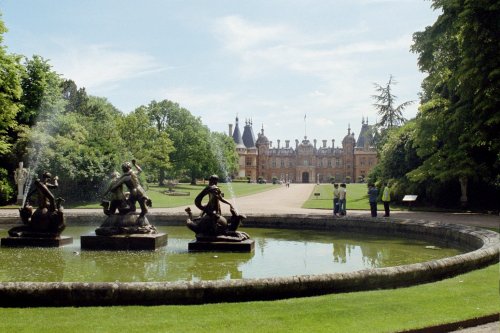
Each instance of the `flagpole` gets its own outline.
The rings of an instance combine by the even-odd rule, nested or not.
[[[307,138],[307,134],[306,119],[306,113],[304,116],[304,126],[305,134],[305,138]]]

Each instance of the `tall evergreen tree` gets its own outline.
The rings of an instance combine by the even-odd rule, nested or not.
[[[413,101],[408,101],[396,106],[397,96],[393,92],[391,87],[397,83],[392,75],[390,75],[389,80],[384,86],[376,83],[374,84],[376,91],[380,94],[371,96],[377,102],[372,105],[377,109],[379,115],[381,116],[380,120],[377,125],[378,126],[385,129],[391,129],[404,123],[406,119],[403,116],[404,109],[409,105],[413,103]]]

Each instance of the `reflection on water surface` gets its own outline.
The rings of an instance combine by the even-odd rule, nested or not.
[[[375,268],[401,265],[443,258],[461,253],[458,249],[436,247],[434,244],[418,240],[348,233],[341,234],[323,231],[248,228],[242,231],[247,231],[256,242],[254,253],[188,253],[187,243],[194,239],[194,234],[185,227],[159,227],[160,232],[169,233],[168,245],[157,252],[142,251],[138,252],[81,251],[80,247],[79,236],[93,231],[96,227],[68,227],[63,234],[74,237],[74,243],[60,248],[0,248],[0,281],[66,281],[109,282],[186,281],[255,278],[355,271],[368,268]],[[7,237],[6,231],[0,231],[0,237]]]

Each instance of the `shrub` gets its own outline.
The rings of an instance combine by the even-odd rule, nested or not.
[[[0,168],[0,205],[5,205],[11,201],[14,193],[14,191],[13,187],[11,183],[8,179],[8,173],[6,169]]]

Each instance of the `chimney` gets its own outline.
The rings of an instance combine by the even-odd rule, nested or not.
[[[277,143],[277,148],[280,149],[280,141],[278,138]]]
[[[289,147],[290,140],[285,140],[286,146],[286,148],[290,148]]]
[[[229,136],[232,137],[233,131],[233,124],[229,124]]]
[[[297,138],[295,141],[296,145],[296,149],[298,149],[299,140]]]
[[[327,140],[322,140],[323,144],[323,148],[326,148]]]
[[[269,147],[272,147],[272,141],[269,141]]]
[[[332,148],[335,148],[335,139],[332,139]]]
[[[314,148],[316,149],[317,141],[316,139],[313,140],[314,144]]]

